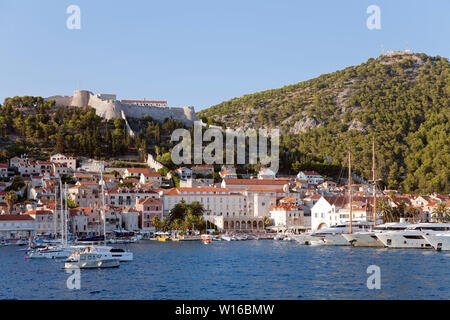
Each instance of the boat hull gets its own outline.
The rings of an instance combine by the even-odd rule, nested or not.
[[[115,259],[110,259],[112,260],[92,261],[86,261],[66,262],[65,265],[65,269],[88,269],[109,268],[118,268],[120,265],[119,260]]]
[[[318,240],[318,237],[313,236],[309,234],[298,234],[296,235],[291,235],[292,238],[299,243],[303,245],[310,245],[311,243],[311,241],[315,241]]]
[[[446,251],[450,250],[450,236],[436,235],[426,235],[424,236],[427,242],[435,249],[439,251]]]
[[[423,237],[427,234],[415,233],[408,234],[406,233],[395,233],[388,232],[386,233],[380,233],[375,235],[383,244],[386,247],[394,249],[430,249],[432,248],[431,244]]]
[[[324,241],[326,245],[331,246],[349,246],[351,245],[349,241],[348,242],[346,238],[344,238],[342,234],[336,234],[332,235],[327,235],[324,237]]]
[[[368,233],[361,233],[343,234],[343,236],[352,246],[357,247],[384,247],[383,243],[376,237],[375,233],[371,232],[366,232]]]

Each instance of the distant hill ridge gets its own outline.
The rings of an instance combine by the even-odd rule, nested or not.
[[[372,137],[376,138],[379,173],[390,188],[404,188],[404,190],[449,191],[450,152],[449,148],[450,82],[450,67],[448,59],[438,56],[434,57],[408,51],[393,51],[356,66],[353,66],[306,81],[276,89],[259,92],[232,99],[198,112],[197,116],[208,123],[234,128],[280,128],[283,133],[283,143],[287,154],[312,154],[318,158],[329,157],[336,163],[344,163],[348,148],[352,150],[356,170],[368,179],[370,171],[370,146]]]

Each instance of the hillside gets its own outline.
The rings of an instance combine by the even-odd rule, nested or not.
[[[371,139],[375,136],[378,173],[383,179],[381,187],[401,189],[407,192],[421,191],[426,192],[450,192],[449,176],[450,156],[449,150],[450,78],[450,65],[448,59],[406,52],[393,52],[361,64],[292,85],[247,95],[227,101],[197,113],[198,117],[209,123],[235,128],[279,127],[283,133],[281,168],[284,172],[293,171],[313,163],[317,165],[326,164],[325,158],[338,166],[344,163],[349,147],[353,153],[355,171],[365,178],[370,178],[371,160]]]

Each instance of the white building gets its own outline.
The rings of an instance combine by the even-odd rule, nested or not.
[[[350,219],[349,212],[349,205],[345,197],[340,196],[338,197],[321,197],[311,209],[311,225],[312,231],[326,227],[330,227],[334,225],[348,223]],[[372,218],[371,207],[369,204],[369,197],[367,202],[357,198],[352,203],[352,222],[367,221]]]
[[[27,238],[31,237],[35,235],[35,229],[34,220],[32,216],[26,215],[0,215],[0,239],[10,239]]]
[[[68,169],[69,167],[72,171],[76,171],[76,158],[70,157],[60,154],[55,154],[50,157],[50,161],[54,163],[63,164],[65,164]]]
[[[33,210],[25,213],[25,215],[27,215],[33,218],[34,220],[34,225],[36,234],[41,234],[52,233],[54,229],[53,218],[53,212],[49,210]]]
[[[288,229],[305,227],[305,224],[303,212],[297,205],[291,204],[281,204],[270,209],[270,216],[275,227]]]
[[[138,211],[130,207],[128,207],[122,211],[122,228],[128,231],[133,232],[138,231],[140,230],[139,225],[139,215]]]
[[[167,215],[173,207],[182,200],[189,204],[195,201],[199,202],[205,210],[203,215],[205,219],[217,225],[218,228],[224,230],[247,231],[260,231],[264,230],[264,218],[269,215],[269,209],[275,205],[277,192],[269,188],[250,188],[246,190],[242,189],[217,188],[213,187],[202,187],[200,188],[174,188],[162,192],[162,196],[164,212]]]
[[[178,175],[181,180],[185,180],[193,178],[192,177],[192,170],[186,167],[181,167],[175,170],[175,171],[177,175]]]
[[[9,166],[12,168],[19,168],[20,163],[21,164],[25,164],[29,162],[29,158],[24,155],[19,156],[21,157],[14,157],[9,160]]]
[[[275,179],[276,175],[270,168],[262,168],[258,173],[257,178],[260,179]]]
[[[324,182],[324,178],[318,173],[314,171],[300,171],[297,176],[297,180],[303,181],[307,181],[308,184],[313,185],[318,185],[323,183]]]
[[[158,182],[160,185],[162,181],[162,176],[158,173],[141,173],[139,182],[142,184],[144,184],[148,182]]]

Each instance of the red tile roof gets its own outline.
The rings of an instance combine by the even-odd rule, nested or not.
[[[0,215],[0,221],[22,221],[26,220],[30,221],[34,220],[31,216],[27,215]]]

